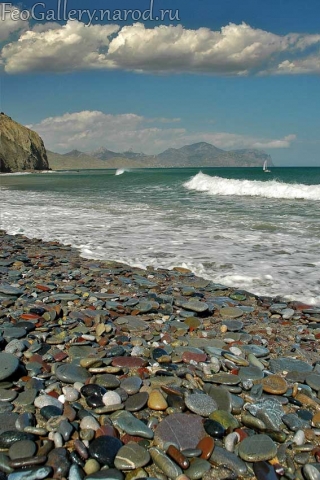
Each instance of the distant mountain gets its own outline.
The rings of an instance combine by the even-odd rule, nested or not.
[[[166,150],[158,155],[147,155],[143,153],[137,153],[130,150],[122,153],[114,152],[103,147],[90,153],[86,153],[76,150],[61,155],[48,151],[48,155],[51,168],[56,169],[113,168],[144,168],[201,167],[262,167],[264,161],[267,160],[269,166],[273,166],[271,156],[262,151],[253,149],[246,149],[226,151],[218,148],[206,142],[200,142],[193,144],[184,146],[180,148],[170,148]]]

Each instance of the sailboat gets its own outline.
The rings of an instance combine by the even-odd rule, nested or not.
[[[270,173],[272,172],[268,169],[267,160],[265,160],[263,165],[263,169],[264,173]]]

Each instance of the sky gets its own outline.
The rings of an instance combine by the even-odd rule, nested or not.
[[[8,115],[38,132],[49,150],[62,153],[75,149],[88,152],[104,147],[114,151],[132,150],[155,155],[168,148],[204,141],[224,149],[259,148],[269,153],[277,166],[320,166],[320,5],[318,0],[197,0],[51,0],[36,2],[30,0],[13,3],[0,2],[0,108]]]

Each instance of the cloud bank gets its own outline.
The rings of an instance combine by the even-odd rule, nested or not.
[[[281,139],[271,139],[251,137],[233,133],[215,131],[199,133],[187,130],[179,125],[179,119],[153,118],[147,118],[131,113],[115,115],[104,113],[100,111],[80,111],[82,112],[69,113],[59,116],[46,118],[39,123],[28,126],[38,132],[42,137],[48,149],[55,151],[64,152],[76,149],[87,151],[94,150],[101,146],[106,146],[109,150],[120,151],[125,151],[131,148],[136,151],[151,154],[156,154],[170,147],[178,148],[184,145],[202,141],[208,142],[220,148],[225,149],[258,148],[263,149],[288,148],[295,139],[295,135],[289,135]]]
[[[238,25],[231,23],[216,31],[207,28],[187,29],[180,25],[162,25],[149,28],[140,23],[122,27],[113,24],[103,25],[87,25],[77,20],[69,20],[64,26],[56,23],[37,24],[22,31],[17,41],[10,42],[3,47],[1,55],[5,71],[10,74],[29,72],[66,72],[95,69],[119,69],[144,73],[170,74],[191,73],[220,75],[285,74],[320,73],[320,34],[295,34],[279,35],[252,27],[244,23]],[[12,31],[22,29],[22,25],[15,25],[7,18],[1,27],[1,34],[6,38]]]

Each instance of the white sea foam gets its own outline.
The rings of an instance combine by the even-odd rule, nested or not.
[[[247,180],[229,179],[216,176],[212,176],[200,172],[183,185],[189,190],[201,192],[205,192],[214,196],[246,196],[261,197],[279,199],[296,199],[320,201],[320,185],[290,184],[280,182],[276,180],[264,181]]]
[[[1,173],[0,177],[1,179],[1,176],[13,176],[28,175],[33,173],[29,172],[15,172],[13,173]]]
[[[128,169],[120,168],[121,169],[117,169],[115,174],[116,176],[124,174],[125,172],[129,172],[129,171]]]

